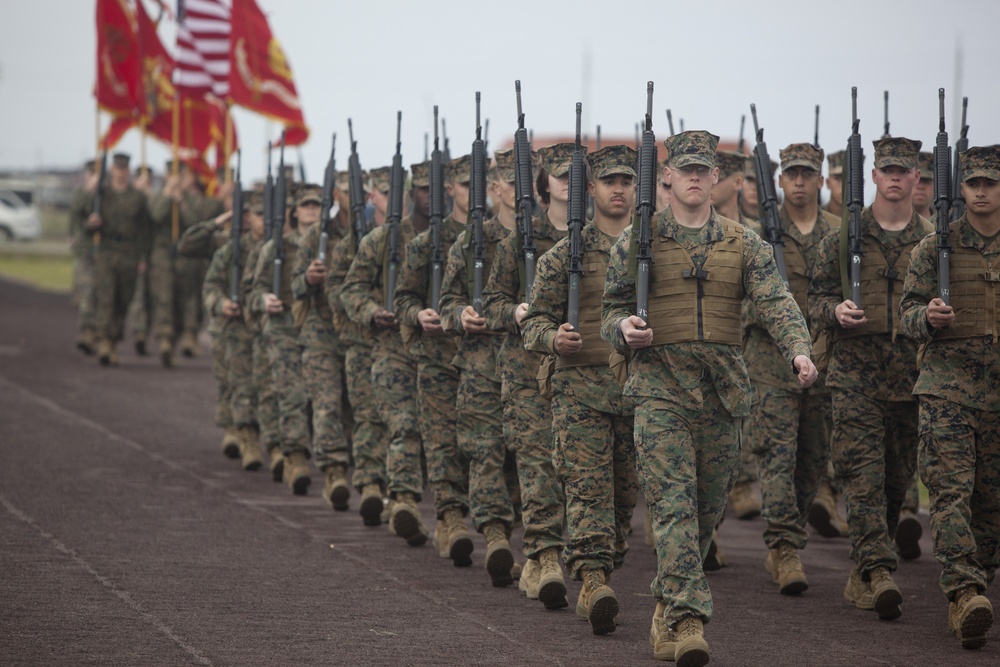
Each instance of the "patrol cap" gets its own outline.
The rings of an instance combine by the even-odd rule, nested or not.
[[[811,169],[821,173],[823,160],[825,155],[822,148],[818,148],[809,143],[796,143],[791,144],[780,151],[781,168],[783,171],[797,166]]]
[[[508,183],[516,181],[516,164],[513,148],[503,150],[495,151],[494,154],[498,178]]]
[[[251,213],[259,215],[264,215],[264,201],[263,192],[259,190],[254,190],[248,193],[245,193],[244,198],[247,207]]]
[[[983,147],[972,147],[960,154],[963,182],[976,178],[985,178],[995,181],[1000,181],[1000,144]]]
[[[844,168],[844,162],[846,151],[841,150],[830,154],[827,157],[829,175],[833,176],[836,175],[842,175]]]
[[[241,196],[242,208],[244,212],[252,209],[252,200],[255,195],[255,190],[242,190]],[[261,214],[263,208],[261,204]]]
[[[676,134],[665,140],[664,144],[668,152],[670,167],[679,168],[694,164],[698,164],[711,168],[715,167],[715,158],[719,137],[706,131],[698,130],[692,130]]]
[[[342,171],[338,171],[335,181],[335,188],[343,193],[348,194],[350,190],[349,177],[349,170],[344,170]],[[364,192],[370,192],[369,172],[362,170],[362,187]]]
[[[469,183],[471,180],[471,155],[467,154],[451,160],[445,166],[445,181],[454,181],[460,183]]]
[[[921,179],[934,179],[934,155],[930,152],[921,151],[918,155],[918,167]]]
[[[556,177],[561,177],[567,175],[572,159],[572,154],[575,147],[575,143],[569,142],[564,142],[540,148],[538,152],[541,160],[541,165],[549,175]]]
[[[430,181],[430,160],[425,160],[425,161],[411,165],[411,175],[412,173],[411,187],[429,187]]]
[[[307,203],[316,203],[322,205],[323,194],[322,189],[319,185],[313,184],[305,184],[300,187],[295,200],[296,205],[303,205]]]
[[[112,157],[113,166],[116,167],[125,169],[129,168],[130,160],[130,155],[125,153],[115,153]]]
[[[371,170],[369,174],[372,186],[382,193],[387,194],[390,188],[391,166],[387,166]]]
[[[637,177],[636,169],[637,151],[625,145],[613,145],[604,147],[597,151],[586,155],[586,159],[591,169],[592,178],[597,179],[615,175],[626,175],[633,178]]]
[[[719,177],[720,181],[734,174],[742,174],[744,170],[744,165],[746,158],[744,154],[736,151],[721,150],[717,150],[715,157],[715,164],[720,170]]]
[[[875,168],[882,168],[893,166],[897,166],[907,169],[915,169],[918,165],[918,154],[923,142],[917,140],[913,140],[902,137],[890,137],[877,140],[873,142],[875,149]]]

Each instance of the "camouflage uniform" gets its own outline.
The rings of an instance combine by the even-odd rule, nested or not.
[[[619,352],[631,355],[623,395],[631,399],[635,407],[635,447],[640,480],[652,508],[659,571],[650,586],[653,596],[665,604],[664,619],[670,629],[687,616],[709,621],[712,615],[711,593],[702,568],[715,529],[735,480],[739,463],[740,419],[749,413],[751,388],[742,357],[738,321],[730,344],[708,342],[699,330],[699,339],[659,345],[655,336],[651,347],[630,351],[620,331],[620,322],[635,313],[636,285],[629,258],[632,230],[626,230],[612,248],[603,302],[601,337]],[[752,300],[765,327],[776,340],[789,367],[797,355],[810,355],[811,347],[805,321],[780,278],[769,246],[752,231],[712,213],[706,225],[696,230],[683,230],[669,208],[654,217],[654,244],[674,251],[678,245],[696,267],[703,267],[716,256],[715,249],[741,247],[740,259],[740,290]],[[672,166],[681,167],[695,160],[712,164],[717,138],[702,132],[685,132],[671,138],[668,147]],[[665,295],[671,289],[693,290],[682,278],[657,285],[657,264],[651,267],[651,330],[666,338],[674,322],[668,307],[657,316],[652,305],[669,301]],[[693,305],[683,305],[679,311],[691,318]],[[727,266],[718,275],[729,275]]]
[[[827,383],[832,395],[833,423],[831,450],[837,475],[844,484],[852,546],[851,555],[864,582],[875,568],[897,569],[898,558],[892,543],[906,491],[916,465],[917,431],[917,405],[911,393],[917,377],[917,343],[898,330],[896,308],[911,249],[931,230],[929,223],[915,214],[905,229],[897,233],[888,233],[876,222],[870,207],[863,210],[862,221],[866,250],[861,266],[877,267],[878,280],[861,279],[866,288],[869,284],[893,299],[865,309],[870,323],[858,331],[840,328],[834,310],[844,299],[841,277],[841,229],[836,229],[821,242],[814,276],[809,288],[809,317],[816,327],[825,325],[833,330]],[[880,150],[876,150],[876,166],[882,166]],[[886,293],[877,285],[887,285]]]
[[[241,281],[241,305],[245,324],[252,337],[252,385],[255,393],[257,418],[262,442],[269,453],[281,448],[278,400],[271,374],[266,344],[263,334],[263,318],[259,301],[253,302],[252,289],[255,272],[265,241],[262,239],[251,244],[243,269],[243,275]]]
[[[808,539],[806,523],[820,481],[826,470],[829,459],[829,440],[832,423],[830,392],[825,387],[823,374],[811,387],[804,390],[788,372],[778,347],[757,319],[753,307],[747,309],[749,329],[744,347],[744,354],[754,391],[746,435],[760,464],[760,471],[764,518],[767,523],[763,539],[771,550],[783,542],[802,550]],[[786,261],[791,292],[803,314],[808,312],[807,286],[815,267],[820,242],[840,220],[819,211],[811,233],[803,235],[792,221],[784,204],[780,210]],[[782,169],[801,166],[820,171],[824,152],[807,144],[793,144],[781,152]],[[821,341],[814,332],[814,352],[819,359],[826,351],[826,326],[821,326]]]
[[[379,418],[388,428],[389,442],[386,464],[389,496],[395,499],[399,493],[411,493],[419,503],[424,486],[421,463],[422,447],[418,423],[416,363],[403,348],[399,330],[375,330],[373,318],[376,312],[385,306],[383,291],[388,264],[389,225],[387,223],[371,231],[363,238],[342,285],[340,298],[348,318],[357,325],[371,329],[374,337],[371,372]],[[404,217],[399,224],[399,255],[404,258],[406,246],[416,235],[411,217]]]
[[[424,334],[416,314],[427,307],[437,310],[440,304],[430,304],[431,263],[433,250],[431,232],[430,228],[415,237],[407,246],[397,286],[394,307],[400,322],[403,343],[417,363],[417,399],[421,437],[426,451],[428,480],[434,493],[435,513],[440,520],[448,509],[457,509],[468,515],[468,462],[457,447],[457,416],[455,410],[459,379],[459,371],[452,363],[458,348],[458,339],[452,334],[429,336]],[[465,224],[449,216],[441,222],[441,249],[446,253],[463,229]]]
[[[1000,261],[1000,243],[995,236],[988,240],[971,226],[967,215],[949,225],[952,252],[950,256],[951,303],[956,317],[948,328],[932,329],[926,318],[928,302],[939,295],[937,236],[924,237],[911,255],[900,306],[900,331],[921,342],[921,366],[913,392],[919,399],[920,475],[929,490],[934,555],[942,564],[940,588],[951,601],[968,586],[983,594],[993,579],[1000,561],[1000,385],[1000,357],[997,346],[1000,323],[997,307],[997,273],[991,268]],[[978,177],[1000,180],[1000,146],[974,148],[962,154],[965,181]]]
[[[92,337],[96,328],[94,282],[94,257],[95,249],[92,236],[86,229],[86,221],[91,211],[86,205],[87,201],[93,202],[92,197],[82,187],[74,190],[71,197],[70,214],[70,231],[75,237],[72,248],[74,260],[74,292],[78,313],[78,328],[82,336],[87,331],[87,337]]]
[[[634,456],[632,405],[623,399],[608,362],[611,349],[599,338],[600,305],[588,309],[581,305],[581,330],[589,323],[594,330],[585,340],[585,346],[601,356],[601,363],[574,365],[573,355],[556,362],[557,367],[551,378],[555,465],[566,494],[566,515],[569,538],[564,554],[567,567],[574,579],[580,580],[582,570],[603,570],[608,573],[621,567],[628,549],[627,540],[638,490]],[[539,260],[529,309],[522,321],[526,349],[555,355],[553,344],[558,327],[565,321],[568,286],[569,240],[564,238]],[[615,240],[601,231],[592,223],[581,231],[581,248],[586,258],[583,281],[590,277],[604,281],[608,254]]]
[[[332,316],[324,285],[309,285],[306,280],[306,271],[316,256],[322,225],[322,220],[305,231],[301,241],[302,252],[298,253],[292,268],[291,291],[296,300],[293,306],[296,321],[303,321],[298,341],[301,352],[302,378],[311,407],[312,425],[312,448],[317,467],[324,471],[332,465],[347,467],[350,462],[350,443],[344,429],[344,401],[345,397],[344,350],[334,328]],[[332,249],[343,238],[346,231],[339,219],[331,222],[326,254],[326,268],[332,268]],[[323,197],[317,188],[314,196]]]

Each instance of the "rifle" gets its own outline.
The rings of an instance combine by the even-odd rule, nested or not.
[[[429,139],[428,134],[426,131],[424,134],[424,161],[427,161],[429,158],[428,148],[429,144]]]
[[[596,127],[596,146],[595,150],[601,150],[601,126],[598,124]]]
[[[237,162],[232,198],[231,242],[232,256],[230,294],[231,302],[240,304],[239,296],[242,273],[242,267],[240,263],[240,249],[243,220],[243,210],[241,176],[241,152],[238,148],[236,152]]]
[[[814,140],[813,144],[814,148],[818,149],[820,148],[819,139],[819,127],[820,105],[815,105],[815,112],[814,135]]]
[[[442,116],[441,121],[441,130],[443,142],[442,161],[445,166],[451,161],[449,142],[447,135],[445,124],[445,120]],[[453,209],[453,198],[445,192],[443,215],[451,215]]]
[[[638,194],[636,207],[639,220],[639,229],[636,254],[636,291],[637,301],[636,314],[648,324],[648,299],[649,295],[652,236],[652,218],[655,210],[657,178],[656,170],[657,162],[657,150],[655,137],[652,128],[652,115],[653,81],[648,81],[647,86],[647,104],[644,129],[638,155],[639,173]]]
[[[787,288],[789,283],[783,250],[784,240],[770,160],[763,136],[763,129],[759,127],[755,105],[751,103],[750,108],[754,126],[756,142],[753,152],[755,161],[755,171],[757,182],[758,205],[761,212],[761,223],[766,238],[773,248],[773,253],[781,279]]]
[[[98,178],[92,210],[93,214],[100,215],[100,210],[102,206],[103,194],[103,186],[107,170],[107,149],[104,149],[101,154],[101,157],[98,174]]]
[[[265,224],[264,237],[265,241],[271,237],[274,225],[274,182],[272,174],[272,166],[271,162],[272,150],[271,142],[268,142],[267,152],[268,160],[268,169],[264,189],[264,204]]]
[[[484,149],[488,155],[489,135],[489,119],[487,118],[484,122],[483,141],[484,139]]]
[[[673,136],[675,134],[673,121],[672,117],[672,113],[670,109],[667,109],[666,112],[668,124],[669,136]],[[741,135],[742,137],[742,132]]]
[[[847,237],[849,285],[851,299],[857,308],[861,310],[861,259],[863,255],[863,236],[862,213],[864,205],[864,187],[863,158],[857,113],[857,88],[852,86],[852,131],[845,156],[847,211]]]
[[[476,137],[472,146],[472,170],[470,186],[470,193],[472,224],[473,292],[471,296],[473,309],[482,316],[483,308],[482,292],[484,283],[485,257],[485,239],[483,227],[486,205],[486,163],[485,144],[482,138],[482,129],[480,125],[480,92],[476,91]]]
[[[579,326],[579,314],[580,284],[583,277],[582,254],[582,231],[584,224],[584,209],[586,197],[586,169],[584,163],[584,151],[581,144],[581,131],[582,103],[576,103],[576,127],[575,144],[569,174],[568,205],[569,203],[568,221],[570,257],[568,270],[569,278],[567,313],[567,320],[575,332]]]
[[[402,215],[404,180],[401,151],[401,111],[397,111],[397,133],[396,152],[393,158],[390,174],[389,208],[387,216],[388,234],[388,260],[387,283],[385,287],[385,310],[392,312],[398,272],[401,261],[399,250],[399,242],[400,222]]]
[[[331,154],[325,170],[324,177],[322,201],[320,219],[321,229],[316,258],[325,264],[329,239],[332,226],[330,215],[333,203],[333,194],[336,178],[335,155],[336,133],[333,133]]]
[[[962,106],[962,111],[960,135],[955,147],[953,176],[952,181],[951,213],[953,221],[960,218],[966,213],[966,203],[962,189],[963,178],[960,154],[968,150],[969,142],[967,136],[969,128],[966,121],[968,98],[964,96]]]
[[[349,196],[351,201],[352,217],[352,222],[355,238],[355,247],[359,247],[362,239],[369,231],[365,213],[363,175],[357,150],[357,143],[353,137],[352,119],[348,118],[349,138],[351,146],[351,152],[348,167]]]
[[[634,127],[635,131],[635,147],[638,151],[641,145],[641,138],[640,123],[635,123]]]
[[[740,129],[739,134],[738,145],[737,149],[739,153],[744,154],[745,146],[745,136],[744,138],[745,122],[746,118],[745,114],[741,114]]]
[[[442,236],[442,231],[444,204],[444,169],[442,153],[439,149],[438,126],[438,107],[434,105],[434,148],[431,154],[430,175],[430,209],[431,249],[431,285],[430,298],[428,306],[434,310],[438,311],[445,261]]]
[[[282,282],[282,269],[284,258],[283,236],[286,212],[287,184],[284,166],[285,131],[282,131],[278,175],[273,194],[272,213],[274,217],[274,224],[272,229],[275,254],[274,264],[273,287],[272,293],[280,298]]]
[[[533,196],[533,178],[531,166],[531,151],[528,134],[524,126],[525,116],[522,110],[520,81],[516,80],[515,85],[518,120],[518,128],[515,133],[514,146],[516,166],[515,183],[516,195],[518,202],[517,216],[522,235],[522,259],[524,267],[524,301],[529,302],[534,280],[537,249],[534,236],[532,218],[535,204]]]
[[[935,207],[937,215],[936,226],[938,249],[939,295],[945,305],[950,305],[950,254],[951,248],[949,232],[951,203],[950,198],[952,189],[949,180],[952,174],[950,148],[945,123],[945,92],[942,87],[939,91],[939,130],[934,151],[934,173]]]
[[[304,158],[300,147],[297,151],[299,164],[298,163],[300,179],[302,183],[307,183],[306,173],[304,165]]]
[[[884,93],[884,132],[882,138],[886,138],[890,137],[889,106],[889,92],[887,89]]]
[[[679,120],[679,125],[681,133],[685,132],[685,127],[684,120],[685,119],[681,118]]]

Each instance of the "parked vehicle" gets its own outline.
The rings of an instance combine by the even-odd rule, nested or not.
[[[24,241],[38,239],[41,233],[41,223],[39,214],[36,206],[26,203],[23,198],[11,190],[0,190],[0,243],[15,241]]]

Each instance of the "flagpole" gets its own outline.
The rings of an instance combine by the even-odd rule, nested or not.
[[[171,173],[174,178],[174,183],[178,185],[179,167],[179,143],[180,121],[179,109],[180,105],[180,95],[175,91],[173,108],[172,113],[172,151],[173,157],[171,169]],[[179,202],[175,199],[172,204],[171,236],[173,243],[177,242],[179,235]]]

